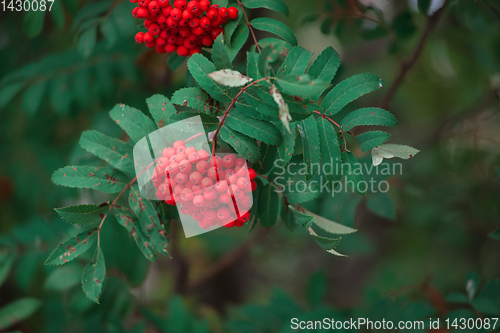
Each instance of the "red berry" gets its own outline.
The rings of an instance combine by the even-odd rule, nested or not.
[[[225,7],[221,7],[218,11],[218,15],[222,18],[229,17],[229,13],[227,8]]]
[[[138,3],[139,6],[145,8],[147,8],[149,4],[152,1],[150,0],[139,0]]]
[[[185,0],[175,0],[174,3],[174,7],[178,8],[182,10],[186,9],[187,5],[187,1]]]
[[[161,7],[157,1],[152,1],[148,4],[148,8],[150,12],[151,13],[156,13],[160,12]]]
[[[184,185],[180,184],[179,184],[175,186],[173,190],[173,194],[178,195],[182,192],[181,191],[186,187]]]
[[[170,14],[170,16],[171,18],[176,21],[180,20],[182,17],[182,13],[181,9],[177,8],[173,8]]]
[[[161,31],[160,26],[156,23],[151,23],[149,26],[148,30],[153,36],[157,36],[159,35]]]
[[[237,167],[234,169],[236,176],[241,177],[246,177],[248,174],[248,169],[245,167]]]
[[[207,47],[209,47],[213,44],[213,40],[211,36],[204,36],[202,39],[202,44]]]
[[[157,51],[160,46],[161,48],[161,52],[159,51],[161,53],[167,52],[165,50],[165,48],[166,40],[162,38],[158,38],[156,39],[157,47]]]
[[[232,202],[232,200],[230,196],[226,193],[221,193],[219,196],[219,202],[223,203],[224,204],[228,204]]]
[[[212,36],[214,40],[223,32],[223,28],[221,27],[214,27],[211,31],[211,36]]]
[[[250,180],[252,180],[256,178],[256,173],[254,169],[250,168],[249,167],[248,172]]]
[[[215,200],[217,197],[217,192],[216,194],[215,190],[207,190],[205,191],[204,191],[203,195],[206,200]]]
[[[246,164],[246,163],[245,159],[241,158],[240,158],[236,160],[235,163],[236,166],[245,166]]]
[[[216,27],[219,26],[220,22],[221,24],[221,20],[220,16],[218,16],[211,21],[211,25],[212,27]]]
[[[156,0],[159,4],[160,6],[164,8],[169,6],[170,4],[170,0]]]
[[[163,170],[165,170],[165,169],[170,163],[169,159],[165,157],[161,157],[158,161],[158,167]]]
[[[200,161],[200,157],[198,153],[196,152],[189,154],[188,157],[189,162],[194,163],[198,163],[196,162]],[[190,39],[190,37],[187,38]]]
[[[206,0],[203,0],[199,2],[200,9],[203,11],[207,11],[209,8],[211,4],[210,1]]]
[[[179,56],[188,56],[189,54],[189,50],[184,46],[182,45],[178,47],[177,50]],[[183,44],[183,41],[182,42]]]
[[[205,213],[204,219],[211,221],[215,220],[217,218],[216,213],[214,210],[210,210]]]
[[[192,168],[192,164],[188,161],[186,160],[182,160],[179,164],[179,169],[181,172],[188,173],[190,172]]]
[[[224,180],[220,180],[222,181],[218,181],[215,185],[215,189],[217,192],[222,193],[227,191],[228,185],[226,181]]]
[[[171,199],[169,201],[168,199],[164,201],[166,202],[166,203],[173,206],[176,205],[175,201]]]
[[[197,28],[192,29],[192,33],[195,35],[199,36],[203,34],[205,31],[204,29],[200,27],[195,27]]]
[[[176,45],[172,44],[167,44],[165,47],[166,52],[172,53],[176,51],[177,47]]]
[[[165,148],[162,152],[163,157],[165,157],[169,158],[175,155],[176,155],[176,150],[171,147],[167,147],[169,148]]]
[[[173,175],[177,174],[179,171],[179,166],[177,162],[172,162],[166,167],[165,171],[169,173],[167,174]]]
[[[167,23],[168,27],[173,28],[171,29],[175,29],[179,27],[178,22],[171,17],[167,18]]]
[[[202,174],[196,171],[192,173],[191,173],[189,177],[190,181],[194,184],[200,184],[202,182],[203,178]]]
[[[140,7],[141,8],[138,8],[137,14],[137,18],[147,19],[146,18],[148,17],[149,13],[148,9]]]
[[[144,42],[146,43],[150,43],[154,42],[155,39],[154,38],[153,34],[149,32],[146,32],[143,37]]]
[[[144,41],[144,34],[143,32],[139,32],[135,35],[135,39],[137,43],[143,43]]]
[[[210,20],[213,20],[218,17],[218,13],[216,9],[215,8],[211,8],[211,9],[207,11],[206,17]]]
[[[175,182],[179,184],[183,184],[187,181],[188,177],[187,174],[180,172],[175,176]]]
[[[190,1],[187,5],[187,10],[188,10],[192,13],[194,13],[199,10],[199,3],[196,1]]]
[[[196,165],[196,170],[201,173],[206,173],[210,166],[208,162],[201,160],[203,161],[199,161]]]
[[[130,0],[131,3],[136,3],[139,1],[137,0]]]
[[[178,22],[179,26],[183,27],[187,27],[188,25],[188,21],[184,20],[185,19],[180,19]]]
[[[193,199],[193,203],[194,205],[199,207],[203,206],[203,205],[205,202],[205,200],[203,196],[201,195],[195,195]]]
[[[184,141],[180,140],[176,141],[175,141],[173,145],[173,148],[177,151],[178,148],[181,147],[185,147],[185,145]]]
[[[209,157],[210,159],[210,154],[208,153],[204,150],[200,150],[198,153],[200,157],[200,159],[207,161],[208,161]]]
[[[237,175],[233,174],[229,174],[231,175],[226,175],[226,180],[228,183],[229,184],[236,184],[238,178]]]
[[[190,35],[191,33],[191,29],[187,28],[188,27],[184,27],[179,29],[179,35],[183,37],[186,37]],[[188,154],[187,154],[188,156],[190,155]]]
[[[132,10],[132,15],[136,18],[140,18],[138,13],[139,9],[139,7],[137,7]]]
[[[171,12],[173,9],[173,7],[171,6],[167,6],[162,9],[162,13],[166,18],[170,17],[171,13]]]
[[[233,20],[237,18],[239,14],[239,12],[237,8],[235,7],[229,7],[228,10],[228,14],[229,18]]]
[[[227,194],[231,196],[235,196],[235,197],[239,195],[240,191],[239,187],[235,184],[232,184],[228,187]]]
[[[184,40],[184,46],[189,50],[195,47],[196,45],[196,37],[195,39],[188,37]],[[189,36],[193,36],[195,35],[191,35]]]
[[[200,19],[199,19],[195,17],[189,22],[189,26],[192,28],[195,28],[199,26]]]
[[[180,193],[180,199],[185,202],[190,202],[193,200],[194,196],[194,195],[191,189],[187,188],[184,188]]]
[[[182,161],[187,160],[187,158],[185,154],[183,153],[178,153],[175,158],[175,159],[177,163],[181,163]]]
[[[204,17],[200,19],[200,25],[202,28],[206,28],[210,27],[211,23],[210,19],[208,17]]]
[[[214,185],[214,181],[212,179],[208,178],[204,178],[201,182],[201,185],[203,189],[208,190],[212,190]]]
[[[176,44],[177,40],[177,37],[175,36],[170,36],[169,38],[168,36],[167,42],[170,44]]]
[[[190,49],[190,55],[196,54],[197,53],[201,53],[201,48],[199,47],[192,47],[194,48]]]
[[[244,177],[239,177],[236,183],[236,184],[239,188],[243,190],[244,189],[248,186],[248,184],[250,181]]]

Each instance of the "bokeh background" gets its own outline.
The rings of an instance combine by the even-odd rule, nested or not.
[[[75,232],[75,227],[62,221],[52,208],[73,204],[102,202],[106,197],[90,190],[70,190],[50,183],[52,171],[69,164],[92,164],[101,163],[77,145],[81,132],[90,128],[126,140],[124,132],[107,116],[110,109],[120,102],[146,111],[145,99],[156,93],[167,95],[193,81],[186,73],[185,63],[175,62],[133,43],[139,24],[130,14],[132,5],[126,1],[56,0],[50,14],[0,11],[0,331],[53,332],[288,332],[291,318],[364,318],[395,320],[415,320],[421,318],[480,318],[500,316],[500,235],[492,231],[500,226],[500,3],[495,0],[432,0],[428,15],[421,13],[426,1],[380,0],[339,0],[287,1],[291,12],[288,18],[265,10],[250,11],[250,17],[269,16],[281,19],[293,28],[301,45],[317,54],[327,46],[334,46],[343,62],[333,84],[357,73],[370,72],[381,76],[387,87],[360,99],[351,107],[382,106],[397,115],[400,125],[392,131],[391,142],[406,143],[422,151],[413,158],[403,163],[403,175],[387,178],[392,187],[387,195],[362,198],[350,193],[326,194],[307,206],[308,210],[360,230],[344,238],[338,250],[349,257],[337,258],[323,251],[301,230],[290,231],[281,223],[268,232],[224,228],[195,238],[185,239],[181,229],[173,253],[174,259],[162,258],[152,265],[145,260],[125,231],[115,223],[106,223],[101,242],[108,270],[100,306],[90,302],[81,291],[81,273],[91,253],[59,269],[42,265],[56,244]],[[236,68],[246,65],[244,51],[236,59]],[[22,298],[25,302],[12,311],[7,305]],[[359,159],[369,162],[369,155],[355,149]]]

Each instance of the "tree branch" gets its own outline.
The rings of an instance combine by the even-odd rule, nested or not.
[[[419,58],[424,48],[431,33],[435,28],[438,22],[442,16],[447,4],[450,0],[446,0],[443,4],[443,6],[436,11],[433,15],[428,17],[426,26],[424,31],[411,57],[407,60],[401,62],[399,71],[397,75],[389,89],[387,93],[382,100],[380,104],[380,108],[388,109],[393,98],[403,81],[405,77],[408,72],[415,64]]]

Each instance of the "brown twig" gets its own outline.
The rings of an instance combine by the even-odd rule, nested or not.
[[[241,260],[248,255],[253,247],[265,240],[271,229],[262,228],[255,233],[253,237],[223,256],[216,264],[205,271],[204,275],[194,282],[190,284],[187,290],[190,293],[196,292],[233,265]]]
[[[387,93],[382,100],[380,104],[380,108],[388,109],[393,98],[403,81],[405,77],[408,72],[415,64],[419,58],[426,44],[431,33],[435,28],[439,20],[442,16],[447,4],[450,0],[446,0],[441,8],[439,9],[432,15],[427,18],[427,23],[424,31],[411,57],[407,60],[401,62],[399,71],[396,77],[390,87]]]
[[[336,122],[332,119],[327,116],[316,110],[312,112],[321,115],[321,117],[326,119],[333,123],[334,124],[339,128],[341,128],[341,126]]]
[[[254,41],[254,43],[258,52],[260,53],[261,51],[261,49],[259,45],[255,34],[252,25],[251,27],[250,21],[244,8],[240,0],[237,0],[237,2],[240,8],[244,15],[246,21],[247,27],[248,27]]]

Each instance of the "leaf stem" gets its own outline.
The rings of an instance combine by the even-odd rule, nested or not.
[[[255,34],[253,28],[250,23],[249,19],[245,10],[240,0],[236,0],[240,8],[244,15],[246,22],[248,28],[253,38],[255,46],[259,53],[261,52],[261,49],[259,45]]]
[[[312,112],[321,115],[321,117],[326,119],[333,123],[334,124],[340,129],[341,127],[339,124],[332,119],[327,116],[316,110]]]

